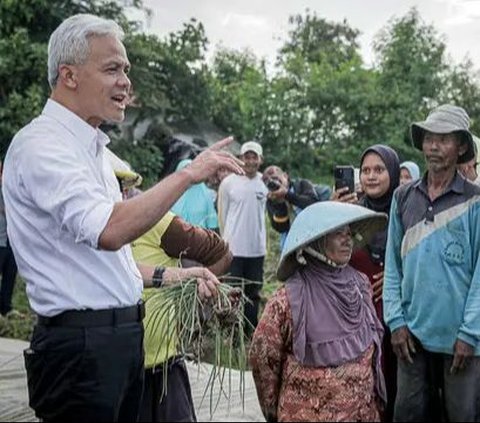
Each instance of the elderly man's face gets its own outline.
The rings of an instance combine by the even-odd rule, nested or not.
[[[436,134],[427,131],[424,136],[423,143],[423,151],[425,156],[429,171],[435,173],[451,169],[456,167],[458,158],[466,152],[467,146],[458,139],[456,135],[452,133],[446,134]]]
[[[130,65],[123,44],[116,38],[112,36],[94,36],[89,39],[90,52],[85,64],[71,66],[75,77],[76,87],[75,85],[76,103],[80,109],[75,112],[95,128],[105,121],[121,122],[124,118],[125,109],[129,101],[129,95],[131,84],[127,75]]]

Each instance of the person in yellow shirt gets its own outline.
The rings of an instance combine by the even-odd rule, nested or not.
[[[154,294],[163,295],[156,287],[143,290],[143,299],[145,303],[145,317],[143,321],[145,329],[144,340],[145,362],[145,379],[143,396],[138,422],[185,421],[196,421],[195,413],[188,375],[184,360],[177,350],[176,324],[170,324],[175,320],[175,316],[165,315],[155,322],[153,317],[152,306],[148,300]],[[137,263],[158,267],[168,268],[170,272],[175,268],[198,266],[204,266],[218,276],[226,273],[232,261],[232,256],[227,243],[214,231],[191,225],[172,212],[167,212],[161,220],[147,232],[131,244],[133,256]],[[137,187],[142,183],[142,177],[131,169],[129,165],[107,149],[108,159],[116,175],[124,200],[143,193]],[[168,383],[164,390],[164,380]],[[157,331],[151,331],[154,325]]]
[[[188,375],[183,357],[178,355],[176,345],[176,325],[169,324],[175,316],[163,316],[158,324],[158,330],[152,332],[153,319],[148,300],[154,292],[159,292],[152,289],[146,289],[143,294],[146,305],[144,349],[145,347],[145,379],[144,392],[139,420],[141,422],[176,421],[196,421],[195,413]],[[207,266],[215,275],[223,275],[227,270],[233,258],[227,244],[213,231],[191,225],[184,221],[173,213],[169,212],[148,232],[132,243],[132,249],[135,260],[140,263],[166,267],[187,267],[193,264]],[[166,389],[164,392],[164,371],[166,371]]]

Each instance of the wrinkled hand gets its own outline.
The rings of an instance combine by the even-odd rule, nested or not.
[[[411,364],[413,363],[412,355],[416,353],[413,337],[406,325],[397,329],[392,333],[391,337],[391,341],[393,350],[397,357],[402,360],[407,361]]]
[[[223,148],[227,146],[233,141],[233,137],[228,137],[216,143],[198,155],[191,164],[182,170],[190,173],[192,180],[194,184],[205,181],[209,178],[216,175],[219,170],[224,169],[242,175],[245,173],[241,165],[244,164],[230,153],[222,150]]]
[[[198,293],[201,300],[209,299],[218,296],[217,287],[220,283],[213,273],[208,270],[208,269],[200,267],[184,268],[180,268],[168,267],[163,274],[163,283],[165,286],[174,285],[182,281],[195,278],[198,286]]]
[[[358,202],[358,198],[356,193],[349,193],[349,187],[345,187],[333,192],[330,199],[330,200],[345,203],[355,204]]]
[[[450,371],[451,374],[455,374],[464,369],[467,365],[471,358],[474,354],[474,347],[467,343],[459,339],[458,338],[454,346],[454,356],[452,364]]]
[[[373,293],[373,300],[376,304],[378,302],[382,299],[383,291],[383,287],[384,273],[383,271],[373,275],[373,279],[374,281],[372,285]]]
[[[267,198],[272,200],[275,201],[284,201],[286,196],[288,192],[288,189],[283,186],[281,186],[278,190],[270,192],[267,194]]]

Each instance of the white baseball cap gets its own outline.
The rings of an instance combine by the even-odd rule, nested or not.
[[[241,146],[240,154],[243,155],[248,152],[250,151],[255,153],[260,156],[263,156],[263,150],[262,146],[258,143],[254,141],[250,141],[245,143]]]

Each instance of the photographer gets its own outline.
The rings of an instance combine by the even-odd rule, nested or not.
[[[302,210],[308,206],[320,200],[314,186],[310,181],[303,179],[290,180],[287,173],[277,166],[270,166],[265,169],[262,178],[269,191],[266,205],[268,214],[273,228],[281,234],[281,239],[280,244],[282,248],[286,235],[290,228],[291,221],[290,216],[295,216]]]

